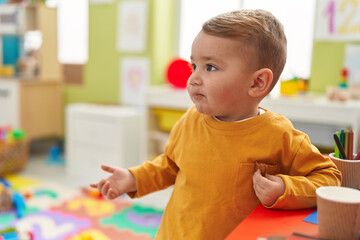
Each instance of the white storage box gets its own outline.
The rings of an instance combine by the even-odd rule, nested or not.
[[[6,81],[0,79],[0,125],[5,126],[19,127],[20,125],[20,118],[19,109],[20,107],[19,82],[14,79],[13,79]]]
[[[94,182],[110,175],[101,171],[101,164],[106,164],[118,167],[125,168],[137,165],[141,162],[142,151],[144,151],[141,139],[141,135],[144,129],[142,121],[143,114],[135,108],[131,107],[84,104],[71,104],[66,109],[66,143],[65,147],[66,157],[66,166],[67,172],[70,176],[79,177],[84,181]]]

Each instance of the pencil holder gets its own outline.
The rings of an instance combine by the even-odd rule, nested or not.
[[[342,175],[342,181],[341,186],[346,187],[357,189],[359,189],[360,187],[360,160],[354,160],[342,159],[334,157],[334,153],[330,153],[329,156],[330,158],[338,168]],[[355,154],[354,157],[355,159]]]

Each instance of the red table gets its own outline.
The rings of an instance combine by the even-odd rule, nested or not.
[[[244,239],[245,236],[247,240],[257,240],[257,238],[261,237],[265,238],[270,235],[280,235],[290,237],[293,233],[297,233],[305,235],[314,237],[318,237],[318,225],[302,221],[315,210],[315,208],[300,210],[277,210],[267,209],[260,204],[251,214],[234,229],[226,239],[227,240],[233,240]]]

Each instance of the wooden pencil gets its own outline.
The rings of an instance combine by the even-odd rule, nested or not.
[[[334,139],[337,145],[340,152],[341,158],[343,159],[347,159],[347,157],[345,153],[342,145],[340,141],[340,140],[336,134],[332,135],[334,136]]]
[[[349,132],[347,127],[345,130],[344,145],[343,145],[345,153],[346,153],[349,158],[348,152],[349,148],[349,146],[348,148],[349,144]]]
[[[348,154],[347,155],[349,160],[353,160],[353,134],[354,136],[353,131],[354,130],[350,129],[349,134],[348,152]]]

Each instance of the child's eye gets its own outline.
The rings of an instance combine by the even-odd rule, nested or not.
[[[196,65],[194,64],[192,64],[192,72],[195,72],[196,68]]]
[[[217,70],[216,67],[213,66],[209,64],[207,66],[207,71],[213,71]]]

